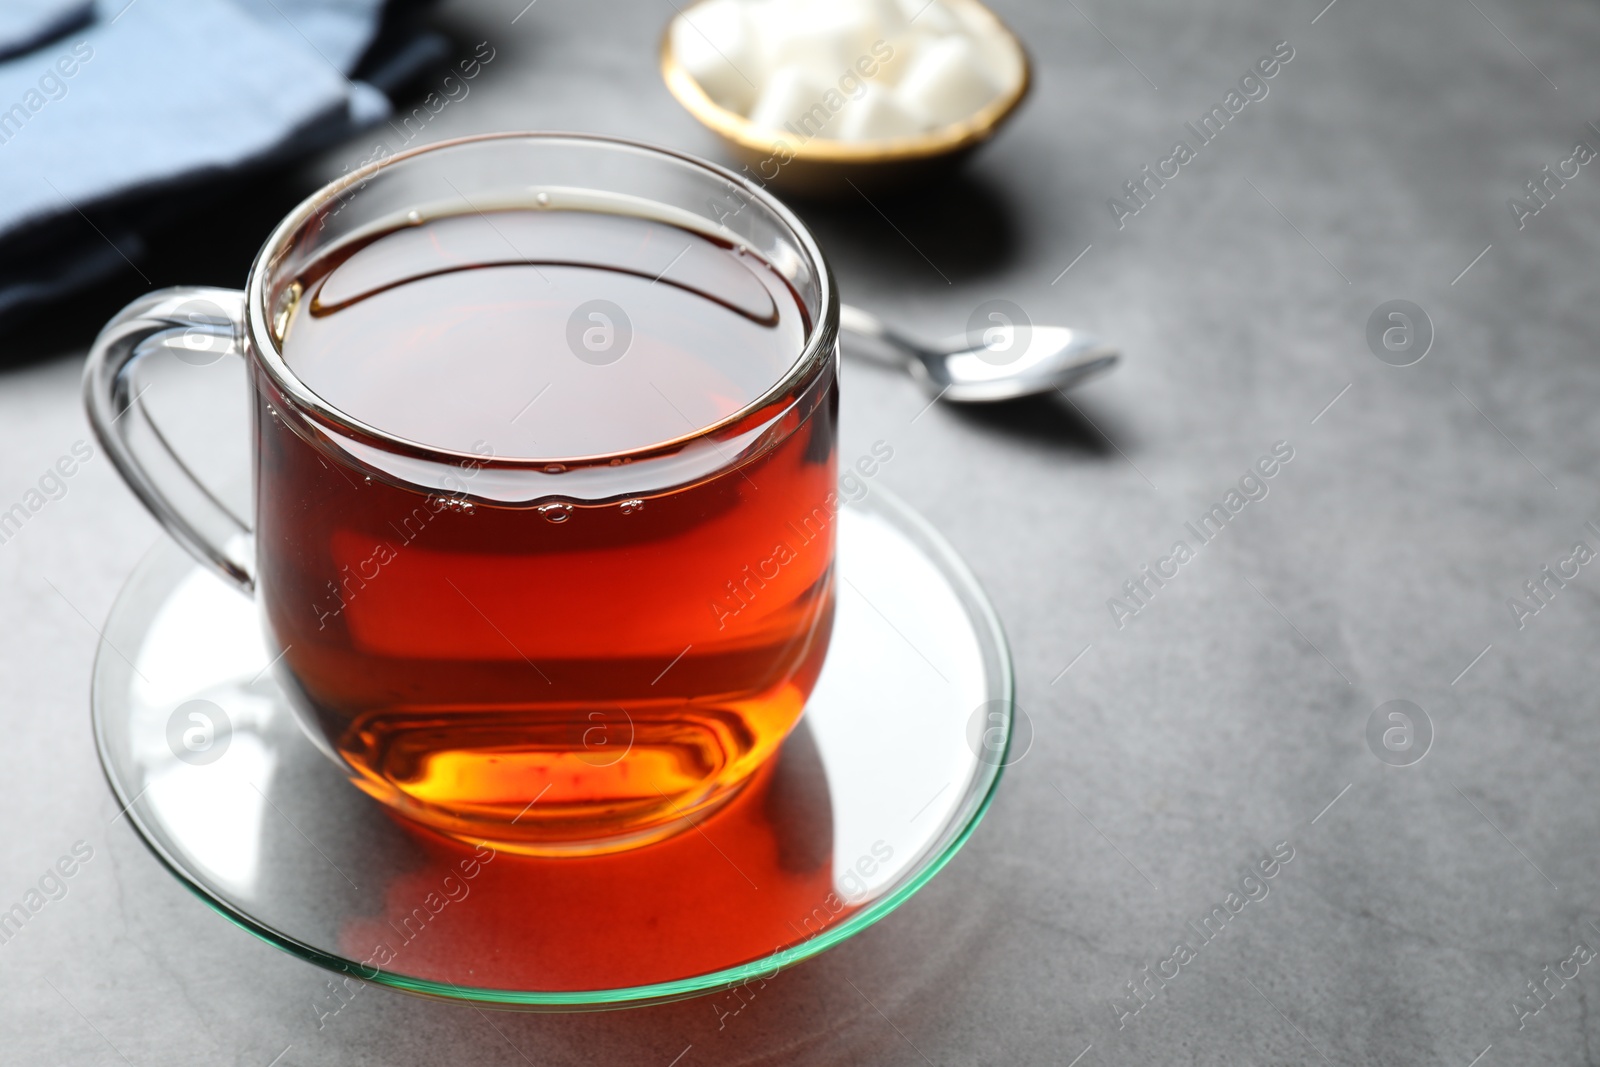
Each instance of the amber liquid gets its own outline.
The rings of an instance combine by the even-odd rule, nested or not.
[[[338,941],[350,960],[465,987],[540,990],[596,990],[686,979],[790,948],[844,923],[866,902],[845,870],[842,882],[835,872],[833,817],[824,768],[803,722],[728,804],[696,823],[698,828],[648,848],[606,855],[552,858],[489,853],[489,847],[421,840],[430,861],[384,885],[363,885],[366,914],[345,923]],[[777,997],[767,986],[777,966],[714,999],[707,1021],[740,1012],[744,1003]],[[457,873],[441,882],[441,869]]]
[[[745,421],[777,420],[763,444],[693,484],[599,501],[548,496],[507,505],[474,492],[494,459],[603,455],[682,437],[747,407],[783,379],[802,349],[809,324],[794,291],[759,257],[694,232],[647,219],[574,211],[508,210],[419,221],[337,250],[302,273],[279,329],[284,360],[309,388],[351,417],[408,440],[485,459],[463,460],[446,485],[421,486],[304,432],[268,380],[257,377],[259,591],[281,670],[311,728],[350,766],[357,784],[417,820],[455,836],[527,853],[599,853],[665,836],[729,796],[772,754],[799,717],[825,655],[833,614],[836,393],[832,367],[766,406]],[[585,346],[619,338],[615,316],[585,317],[580,307],[600,298],[623,310],[631,337],[620,359]]]

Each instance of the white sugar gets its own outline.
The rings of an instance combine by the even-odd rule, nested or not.
[[[674,21],[671,40],[676,59],[718,105],[747,117],[758,128],[799,137],[861,142],[917,135],[970,119],[1021,77],[1021,56],[996,24],[938,0],[705,0]]]
[[[926,125],[922,116],[906,107],[893,92],[870,85],[862,98],[844,110],[832,135],[843,141],[861,141],[880,140],[913,135],[923,131]]]
[[[998,87],[983,63],[978,49],[972,40],[962,35],[948,35],[929,41],[914,53],[895,93],[906,106],[919,112],[936,125],[946,125],[958,122],[973,115],[998,94]]]

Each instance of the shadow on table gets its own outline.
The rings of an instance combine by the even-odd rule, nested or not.
[[[921,189],[902,192],[846,192],[842,198],[827,201],[795,199],[792,204],[830,256],[863,268],[892,282],[922,286],[976,279],[1002,271],[1013,262],[1019,245],[1015,214],[1008,192],[975,174],[958,172],[950,178]]]
[[[1091,455],[1098,458],[1115,457],[1118,446],[1113,442],[1125,440],[1128,436],[1109,416],[1095,410],[1082,399],[1068,399],[1056,392],[989,404],[947,404],[945,410],[963,423],[985,434],[1025,444]]]

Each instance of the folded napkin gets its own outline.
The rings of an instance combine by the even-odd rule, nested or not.
[[[145,235],[180,218],[190,194],[261,164],[312,150],[388,117],[391,104],[377,80],[393,88],[443,56],[444,43],[431,35],[397,35],[386,61],[375,65],[369,51],[390,2],[379,0],[100,0],[89,22],[72,22],[72,4],[45,0],[0,0],[36,15],[15,25],[69,28],[39,45],[37,31],[12,31],[35,46],[0,63],[0,329],[41,301],[62,296],[137,262],[145,248]],[[364,58],[384,76],[355,82],[350,76]]]

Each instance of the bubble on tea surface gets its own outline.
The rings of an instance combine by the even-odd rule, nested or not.
[[[644,507],[644,502],[642,499],[634,498],[622,502],[619,506],[620,510],[623,515],[632,515],[641,511]]]
[[[552,523],[563,523],[569,519],[574,510],[572,504],[561,502],[542,505],[536,509],[539,514]]]

